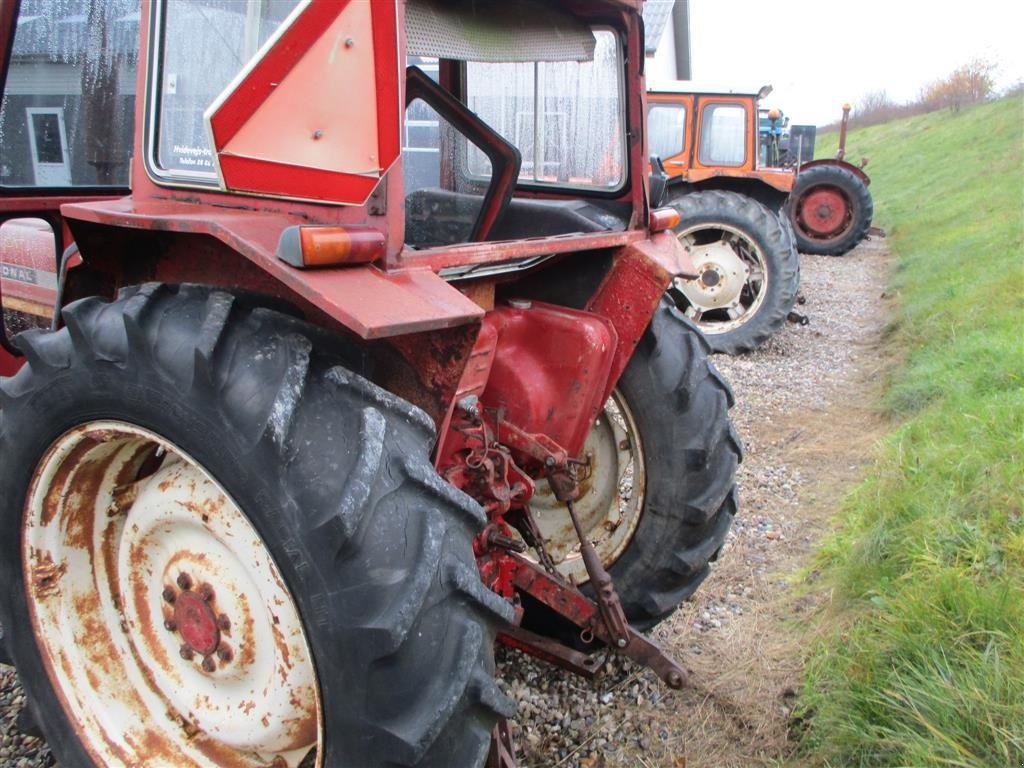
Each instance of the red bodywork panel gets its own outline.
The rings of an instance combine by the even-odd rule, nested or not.
[[[495,328],[497,335],[496,350],[486,388],[481,399],[485,408],[501,409],[506,419],[527,432],[545,435],[575,457],[589,432],[592,419],[605,404],[604,392],[617,344],[615,326],[606,317],[535,302],[524,308],[498,307],[484,321]]]
[[[77,220],[116,227],[211,235],[242,255],[279,280],[299,297],[336,319],[365,340],[460,325],[481,318],[483,310],[426,267],[387,272],[371,265],[318,270],[304,270],[292,267],[276,257],[276,249],[281,232],[288,227],[308,223],[296,214],[208,208],[165,200],[139,201],[133,197],[115,201],[67,205],[61,208],[73,231]]]
[[[55,238],[49,225],[41,219],[19,219],[0,224],[0,275],[3,281],[3,305],[6,310],[13,310],[47,320],[48,326],[56,299],[57,279],[57,270],[55,258]]]

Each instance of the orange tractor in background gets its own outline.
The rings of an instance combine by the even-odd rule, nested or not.
[[[641,0],[511,0],[498,4],[426,0],[0,0],[0,315],[0,614],[2,657],[16,666],[30,712],[62,766],[277,767],[402,766],[458,768],[513,764],[502,720],[516,711],[495,677],[494,638],[590,676],[601,666],[591,651],[612,648],[651,668],[670,688],[685,685],[686,671],[640,631],[669,616],[706,577],[736,514],[735,474],[741,448],[727,416],[733,395],[710,362],[702,333],[664,296],[674,280],[701,276],[673,231],[679,213],[652,205],[648,188]]]
[[[758,104],[772,91],[769,85],[754,93],[694,90],[691,83],[680,83],[677,88],[652,90],[648,94],[648,136],[650,153],[660,161],[664,174],[665,200],[682,213],[676,232],[694,257],[700,276],[697,280],[676,279],[670,293],[679,308],[701,328],[716,351],[735,353],[755,349],[782,326],[790,315],[799,287],[798,252],[842,255],[868,234],[873,207],[864,170],[843,161],[847,109],[842,123],[840,157],[834,160],[805,160],[813,154],[813,129],[805,145],[792,140],[786,146],[781,112],[771,117]]]

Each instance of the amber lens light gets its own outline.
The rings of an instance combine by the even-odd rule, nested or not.
[[[650,228],[651,232],[656,232],[674,228],[680,223],[680,212],[674,208],[668,207],[652,210],[650,214]]]
[[[385,251],[385,236],[377,230],[366,228],[315,226],[293,226],[283,231],[279,240],[277,256],[293,266],[303,268],[336,266],[369,263],[383,256]]]

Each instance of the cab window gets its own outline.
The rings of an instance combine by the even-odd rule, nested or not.
[[[746,159],[746,140],[745,136],[746,112],[744,106],[738,103],[716,103],[707,105],[702,111],[700,141],[698,158],[701,164],[707,166],[719,165],[730,166],[742,166]]]
[[[151,164],[159,175],[179,179],[211,182],[216,180],[210,143],[204,118],[205,111],[298,5],[299,0],[172,0],[161,5],[157,23],[160,32],[154,91],[157,119],[151,142]]]
[[[686,107],[680,104],[653,104],[648,110],[648,129],[649,155],[656,156],[663,159],[677,155],[683,151],[685,141]]]

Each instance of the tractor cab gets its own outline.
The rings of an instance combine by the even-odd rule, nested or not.
[[[672,87],[659,88],[648,93],[648,109],[650,153],[662,159],[670,179],[698,184],[717,177],[743,178],[761,184],[785,194],[792,187],[793,173],[774,169],[767,163],[766,144],[761,137],[759,100],[771,92],[771,86],[765,86],[755,93],[709,88],[694,88],[693,84],[681,82]],[[778,137],[783,133],[780,120]]]

